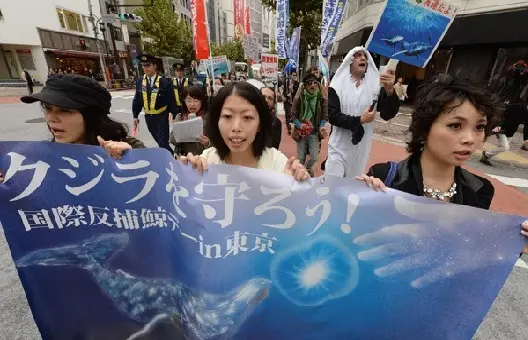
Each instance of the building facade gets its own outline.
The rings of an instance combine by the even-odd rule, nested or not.
[[[269,53],[274,45],[276,29],[276,16],[272,11],[268,9],[263,7],[262,14],[262,49],[263,53]]]
[[[15,1],[5,0],[0,0],[0,79],[23,79],[23,69],[27,69],[32,76],[39,82],[44,83],[50,69],[73,72],[83,74],[91,70],[93,74],[98,74],[102,75],[97,47],[92,23],[90,19],[89,0],[58,0],[42,1],[20,0]],[[118,28],[105,30],[104,40],[99,30],[99,38],[107,64],[112,65],[116,64],[123,68],[122,60],[127,58],[126,50],[122,31]],[[99,0],[91,0],[91,9],[97,20],[101,15],[102,6]]]
[[[519,29],[528,21],[527,3],[523,1],[511,0],[481,0],[467,1],[451,1],[452,4],[457,5],[460,9],[455,19],[427,67],[423,69],[400,63],[397,70],[397,75],[419,83],[440,73],[453,73],[461,76],[483,81],[488,81],[494,78],[507,78],[507,73],[514,63],[523,62],[528,65],[528,30]],[[384,4],[383,0],[348,0],[341,26],[337,33],[336,41],[332,47],[330,69],[334,72],[348,51],[355,46],[364,45],[368,39],[373,27],[376,22]],[[375,56],[376,62],[383,63],[387,58]]]

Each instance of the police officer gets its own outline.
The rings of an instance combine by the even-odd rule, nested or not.
[[[139,113],[143,110],[145,114],[145,120],[149,131],[160,148],[164,148],[173,153],[169,143],[169,112],[175,113],[177,108],[174,96],[174,89],[171,82],[157,73],[156,59],[153,55],[144,54],[137,57],[139,58],[145,76],[137,79],[136,84],[136,91],[132,106],[134,121],[134,127],[137,128],[139,124]]]
[[[174,92],[177,108],[178,106],[178,112],[173,112],[173,119],[175,119],[177,113],[181,113],[184,98],[183,97],[183,90],[189,86],[189,79],[184,77],[184,63],[179,61],[175,63],[174,62],[173,66],[176,75],[173,80]]]

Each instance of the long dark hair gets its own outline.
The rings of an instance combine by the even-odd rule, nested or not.
[[[226,99],[232,95],[236,95],[245,99],[255,107],[259,115],[260,126],[252,146],[253,154],[257,159],[261,156],[266,146],[266,141],[272,127],[272,117],[269,110],[268,105],[261,93],[256,87],[246,82],[232,82],[221,88],[215,98],[214,96],[207,124],[207,134],[216,150],[221,160],[225,160],[231,151],[222,138],[218,125],[221,113]]]
[[[85,132],[84,144],[89,145],[100,145],[96,137],[100,135],[104,140],[121,141],[128,136],[129,129],[125,124],[112,120],[104,110],[98,107],[87,107],[79,111],[83,117]],[[54,137],[52,137],[52,141],[55,141]],[[42,107],[44,108],[44,104],[42,103]]]

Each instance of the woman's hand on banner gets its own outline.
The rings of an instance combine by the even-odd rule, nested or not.
[[[381,191],[386,192],[387,188],[383,182],[378,178],[366,175],[362,175],[362,176],[355,177],[355,179],[361,181],[365,182],[368,186],[374,189],[374,191]]]
[[[293,157],[286,162],[284,173],[292,176],[298,181],[303,181],[309,178],[310,178],[310,176],[308,172],[303,165],[301,165],[299,161]]]
[[[114,158],[119,160],[122,156],[123,152],[127,150],[132,149],[131,145],[125,142],[107,141],[102,138],[103,137],[98,136],[97,138],[101,146]]]
[[[185,165],[189,165],[188,164],[192,165],[193,169],[195,169],[199,172],[203,174],[203,172],[207,171],[208,166],[207,161],[204,157],[197,155],[193,155],[192,153],[188,153],[187,156],[181,156],[179,160]]]

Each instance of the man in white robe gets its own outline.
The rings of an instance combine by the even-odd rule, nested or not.
[[[382,118],[386,120],[392,119],[398,112],[400,103],[394,90],[395,78],[394,71],[390,70],[380,75],[370,54],[364,47],[355,47],[347,55],[333,78],[328,91],[328,105],[329,121],[332,126],[332,132],[329,140],[325,174],[341,177],[354,177],[363,175],[369,158],[373,135],[375,112],[379,111]],[[370,112],[375,102],[375,109]]]

